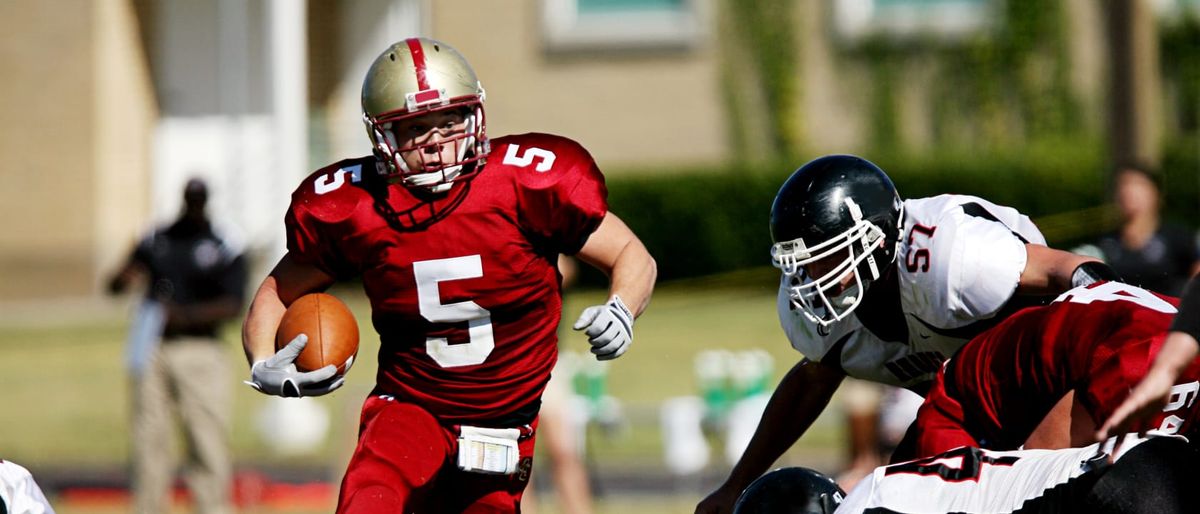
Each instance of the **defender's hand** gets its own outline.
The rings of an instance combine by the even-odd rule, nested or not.
[[[584,330],[592,347],[591,351],[598,360],[609,360],[617,358],[627,351],[632,341],[632,335],[633,315],[618,296],[614,295],[606,304],[586,308],[572,327],[576,330]]]
[[[1157,368],[1152,368],[1139,384],[1131,392],[1124,402],[1114,410],[1095,435],[1096,441],[1103,441],[1110,437],[1130,432],[1142,432],[1151,427],[1144,426],[1146,420],[1152,417],[1167,405],[1175,378],[1165,371]]]
[[[264,394],[286,397],[319,396],[330,393],[343,385],[344,377],[335,377],[337,368],[331,365],[309,372],[299,372],[294,363],[295,360],[307,344],[307,335],[300,334],[270,358],[254,363],[251,370],[251,380],[244,382]]]

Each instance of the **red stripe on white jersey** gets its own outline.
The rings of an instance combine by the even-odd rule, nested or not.
[[[425,55],[420,40],[416,38],[410,38],[405,41],[408,46],[413,60],[419,90],[425,90],[430,89],[426,75],[427,65]]]

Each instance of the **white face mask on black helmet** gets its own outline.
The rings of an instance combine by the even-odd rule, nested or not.
[[[878,167],[861,158],[843,155],[821,157],[806,164],[793,173],[780,189],[772,206],[771,231],[775,242],[770,251],[772,264],[783,272],[786,292],[792,305],[810,321],[824,327],[846,318],[861,304],[871,282],[882,278],[895,260],[903,216],[903,205],[890,180]],[[810,272],[821,273],[810,277]]]
[[[878,279],[882,274],[881,263],[876,262],[874,251],[883,242],[884,234],[882,229],[869,221],[863,219],[861,209],[849,198],[844,198],[855,222],[851,228],[832,238],[808,247],[803,238],[773,244],[771,250],[772,264],[782,271],[789,284],[787,290],[790,300],[811,322],[826,326],[848,317],[862,301],[866,281]],[[843,253],[846,257],[818,278],[810,276],[805,270],[807,266]],[[830,294],[831,290],[838,288],[848,276],[854,276],[849,285],[835,295]],[[870,273],[865,282],[859,271],[860,264],[865,264]]]

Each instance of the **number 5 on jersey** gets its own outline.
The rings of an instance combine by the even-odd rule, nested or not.
[[[426,339],[426,353],[442,367],[446,368],[482,364],[495,348],[490,312],[472,301],[445,304],[441,303],[440,282],[483,277],[481,258],[478,254],[469,256],[414,262],[413,267],[417,288],[419,309],[423,318],[434,323],[468,323],[469,343],[451,345],[446,338],[430,337]]]
[[[540,159],[534,170],[538,172],[545,172],[551,169],[556,159],[556,155],[551,151],[542,148],[534,147],[529,147],[519,154],[521,146],[514,144],[508,146],[502,164],[523,167],[531,165],[535,159]]]

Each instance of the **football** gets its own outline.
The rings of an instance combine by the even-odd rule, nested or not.
[[[347,306],[336,297],[325,293],[313,293],[302,296],[291,304],[286,311],[277,330],[275,344],[277,352],[301,333],[308,335],[307,345],[294,362],[299,371],[313,371],[329,365],[335,365],[339,375],[346,373],[352,365],[359,348],[359,333],[357,321]]]

